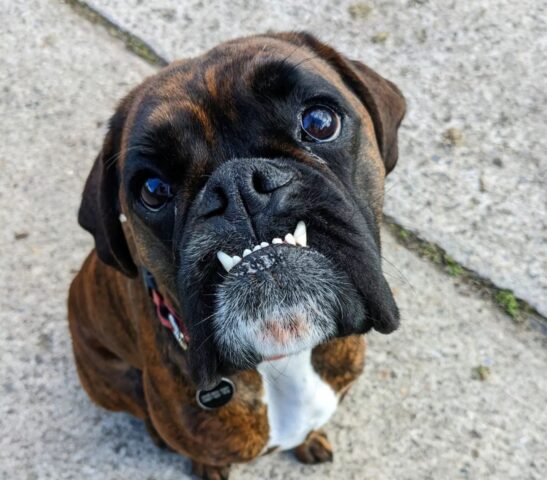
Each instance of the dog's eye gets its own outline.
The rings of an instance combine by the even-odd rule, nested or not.
[[[304,140],[309,140],[317,142],[326,142],[331,141],[337,138],[340,132],[341,123],[340,118],[333,110],[325,106],[314,106],[304,110],[301,116],[301,122],[302,136]]]
[[[141,200],[146,207],[151,210],[156,211],[163,207],[167,201],[172,198],[173,194],[172,193],[171,186],[167,183],[158,178],[149,178],[144,183],[141,189]]]

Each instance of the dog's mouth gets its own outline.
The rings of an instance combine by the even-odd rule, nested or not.
[[[274,266],[280,259],[279,252],[280,245],[299,247],[307,247],[307,229],[304,221],[299,221],[295,229],[294,233],[287,233],[284,238],[276,237],[272,239],[271,244],[267,242],[262,242],[251,249],[249,248],[243,250],[241,256],[237,255],[232,256],[221,250],[217,251],[217,258],[227,272],[237,276],[256,274],[267,270]]]
[[[264,360],[275,360],[287,355],[295,354],[324,342],[338,333],[337,323],[340,317],[346,315],[345,306],[360,304],[348,277],[320,252],[308,246],[307,230],[304,222],[299,220],[293,233],[287,233],[284,238],[278,237],[245,250],[239,255],[231,255],[221,250],[216,255],[227,274],[218,287],[215,298],[216,305],[213,323],[215,342],[221,353],[231,364],[242,367]],[[362,311],[353,313],[362,316]]]

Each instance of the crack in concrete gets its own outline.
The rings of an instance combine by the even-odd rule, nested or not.
[[[477,273],[455,261],[443,248],[436,244],[423,239],[418,234],[403,227],[391,217],[384,214],[384,226],[391,231],[400,245],[435,264],[446,274],[458,278],[473,288],[480,297],[491,301],[508,316],[518,323],[528,322],[539,329],[547,335],[547,319],[526,301],[515,296],[511,290],[499,287],[489,279],[481,276]]]
[[[60,0],[64,3],[71,7],[76,13],[92,23],[99,25],[104,28],[110,35],[124,43],[127,49],[141,58],[153,66],[162,67],[166,66],[169,62],[161,56],[149,45],[144,41],[118,25],[103,14],[90,6],[85,2],[81,0]]]

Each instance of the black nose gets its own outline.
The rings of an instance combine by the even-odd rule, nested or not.
[[[215,170],[205,186],[205,190],[201,200],[200,215],[204,217],[211,217],[222,216],[231,221],[237,221],[242,218],[253,217],[266,211],[272,215],[283,207],[284,201],[289,193],[294,174],[289,166],[281,165],[272,160],[264,159],[238,159],[229,161]]]

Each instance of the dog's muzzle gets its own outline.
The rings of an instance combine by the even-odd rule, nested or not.
[[[343,315],[343,305],[359,303],[352,291],[349,278],[321,253],[308,245],[308,234],[305,221],[290,219],[301,202],[293,202],[299,186],[299,172],[291,167],[289,161],[283,163],[264,159],[232,160],[217,169],[207,183],[199,201],[198,215],[213,230],[226,232],[225,247],[216,251],[216,257],[221,265],[224,278],[214,293],[215,305],[212,321],[215,342],[222,356],[235,365],[244,366],[260,359],[295,353],[318,344],[337,334],[336,319]],[[289,226],[275,237],[269,236],[273,225],[277,225],[285,217]]]
[[[185,316],[189,319],[190,335],[197,341],[190,348],[193,368],[200,371],[196,378],[211,378],[212,374],[255,367],[261,360],[302,352],[334,337],[364,332],[371,328],[367,302],[374,305],[382,291],[372,285],[383,286],[380,269],[371,270],[377,263],[377,248],[364,217],[338,182],[317,169],[291,159],[232,159],[215,170],[192,204],[181,244],[180,282]],[[373,274],[356,277],[357,269],[363,267]]]
[[[337,333],[336,319],[344,315],[343,306],[356,302],[351,289],[349,279],[324,256],[315,250],[286,242],[266,246],[247,255],[231,269],[219,287],[216,296],[216,312],[214,318],[215,341],[224,356],[236,365],[247,359],[257,358],[266,359],[283,355],[294,354],[323,342]]]

